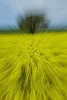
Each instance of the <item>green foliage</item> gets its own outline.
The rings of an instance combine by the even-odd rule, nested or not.
[[[29,14],[25,15],[24,19],[21,15],[21,17],[19,17],[19,21],[18,22],[20,31],[23,32],[21,31],[32,33],[32,34],[40,29],[43,29],[48,28],[48,22],[44,16],[45,15],[39,14]]]

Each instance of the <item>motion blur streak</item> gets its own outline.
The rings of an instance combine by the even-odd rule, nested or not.
[[[32,35],[26,34],[20,35],[22,34],[16,35],[11,35],[5,34],[7,35],[1,34],[0,37],[0,100],[67,100],[67,33],[63,32],[57,33],[59,34],[52,32],[49,34],[50,33],[44,34],[36,34]]]

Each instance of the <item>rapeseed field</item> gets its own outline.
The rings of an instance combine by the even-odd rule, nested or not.
[[[50,32],[46,33],[46,32],[44,33],[39,33],[31,35],[32,34],[0,34],[0,100],[67,100],[67,32],[58,32],[60,33],[54,32]]]

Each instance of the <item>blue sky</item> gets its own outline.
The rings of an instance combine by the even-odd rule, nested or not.
[[[17,18],[20,13],[23,14],[27,11],[34,9],[36,11],[38,9],[40,11],[46,12],[45,11],[47,12],[47,16],[50,21],[50,26],[57,26],[61,25],[62,26],[66,26],[67,24],[67,0],[0,0],[0,27],[4,26],[8,26],[8,25],[10,26],[15,25],[13,26],[17,26]]]

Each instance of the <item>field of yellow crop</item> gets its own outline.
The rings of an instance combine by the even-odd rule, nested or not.
[[[0,100],[67,100],[67,32],[62,32],[58,33],[54,32],[50,33],[32,34],[34,35],[29,34],[25,34],[21,35],[21,34],[16,35],[6,34],[1,34],[0,37]]]

